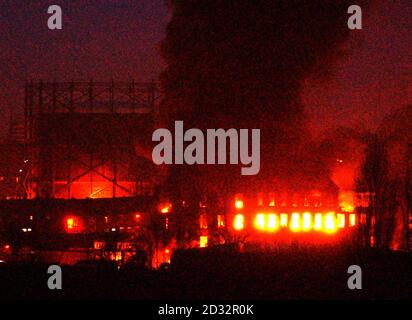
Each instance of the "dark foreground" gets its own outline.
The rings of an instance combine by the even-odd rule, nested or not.
[[[49,290],[47,286],[47,265],[36,264],[0,265],[0,299],[103,299],[107,298],[128,299],[267,299],[412,299],[412,256],[404,253],[349,249],[326,249],[290,250],[280,253],[252,253],[242,254],[231,252],[220,253],[208,252],[200,255],[196,252],[175,260],[170,269],[161,271],[135,270],[118,270],[111,268],[91,266],[75,267],[63,267],[63,290]],[[347,270],[349,266],[355,264],[362,268],[363,290],[349,290],[347,286],[348,275]]]

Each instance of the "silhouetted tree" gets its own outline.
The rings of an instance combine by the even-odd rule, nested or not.
[[[372,135],[368,143],[363,162],[360,169],[360,173],[356,183],[358,192],[368,192],[369,196],[369,205],[366,220],[366,225],[365,234],[367,245],[371,245],[371,232],[373,227],[377,247],[382,247],[382,221],[386,194],[385,193],[387,180],[388,162],[385,145],[377,135]],[[373,218],[375,219],[375,223],[372,225]]]

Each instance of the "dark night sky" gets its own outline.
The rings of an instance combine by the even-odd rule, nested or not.
[[[80,79],[108,80],[133,78],[140,82],[156,79],[163,67],[159,52],[160,42],[164,36],[171,13],[164,0],[87,0],[55,0],[51,1],[37,0],[26,1],[18,0],[2,0],[0,4],[0,105],[2,112],[0,116],[1,135],[5,133],[10,113],[20,114],[23,106],[23,87],[25,79],[63,80]],[[364,12],[364,30],[352,32],[347,45],[348,50],[340,60],[336,62],[330,75],[320,81],[313,78],[307,80],[302,98],[311,117],[314,131],[337,125],[375,126],[393,109],[411,102],[412,54],[412,2],[408,0],[394,1],[378,1]],[[47,6],[58,3],[63,9],[63,30],[51,31],[47,29]]]

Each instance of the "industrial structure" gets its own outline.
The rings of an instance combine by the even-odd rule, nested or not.
[[[115,82],[91,82],[30,82],[26,84],[24,130],[26,159],[29,164],[25,188],[27,193],[25,198],[100,198],[129,197],[151,191],[146,178],[145,180],[143,167],[147,161],[136,154],[136,147],[150,141],[157,112],[156,107],[159,96],[155,83]]]

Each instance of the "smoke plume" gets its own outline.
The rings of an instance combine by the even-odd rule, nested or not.
[[[303,80],[315,71],[321,75],[338,55],[340,46],[350,32],[347,26],[349,0],[326,1],[305,1],[289,0],[285,1],[217,0],[172,0],[173,17],[167,28],[167,34],[162,45],[162,54],[168,66],[162,76],[164,95],[162,111],[166,116],[167,121],[184,120],[186,126],[201,128],[261,128],[261,177],[285,178],[290,179],[298,171],[301,180],[305,166],[309,168],[307,175],[311,175],[323,166],[317,161],[308,160],[310,151],[306,144],[307,129],[305,113],[299,99]],[[302,147],[307,156],[302,157]]]

